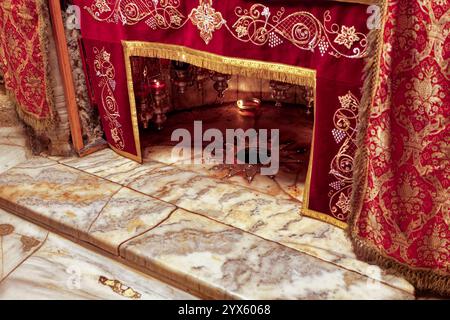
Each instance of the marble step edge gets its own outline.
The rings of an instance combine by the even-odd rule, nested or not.
[[[58,222],[54,223],[52,219],[47,218],[46,216],[22,207],[14,208],[17,205],[8,201],[7,208],[8,210],[12,210],[19,216],[27,218],[37,224],[39,224],[45,228],[52,228],[57,233],[64,236],[66,233],[78,241],[83,241],[107,253],[108,252],[97,243],[93,242],[93,239],[84,231]],[[406,290],[390,283],[383,278],[383,279],[374,278],[355,269],[335,263],[331,260],[312,253],[306,250],[263,236],[255,234],[250,231],[210,217],[206,215],[184,208],[177,206],[177,209],[182,209],[222,225],[226,225],[232,228],[258,237],[265,241],[272,242],[283,247],[289,248],[300,253],[314,258],[326,263],[331,264],[340,269],[355,273],[361,276],[381,282],[382,284],[411,295],[415,295],[414,290]],[[59,161],[61,159],[52,159],[52,157],[44,157],[51,161],[91,176],[104,180],[122,187],[119,189],[127,189],[142,193],[132,188],[99,176],[94,173],[90,173],[74,167],[69,166]],[[225,291],[220,294],[222,300],[223,295],[229,296],[228,292]],[[29,211],[29,215],[22,213],[25,211]],[[143,194],[151,198],[155,198],[147,194]],[[175,203],[167,202],[168,204],[175,205]],[[1,199],[0,197],[0,208],[1,206]],[[126,242],[132,239],[128,239]],[[145,231],[147,232],[152,229]]]
[[[247,298],[237,293],[230,292],[219,284],[212,282],[208,282],[207,279],[201,279],[183,271],[178,271],[168,263],[162,263],[155,259],[151,258],[143,265],[133,257],[127,257],[126,250],[121,249],[122,245],[125,246],[127,242],[132,242],[135,237],[123,242],[119,247],[118,256],[99,247],[93,243],[87,238],[82,237],[76,238],[80,233],[75,233],[69,234],[62,231],[60,225],[53,226],[36,218],[42,217],[29,209],[22,207],[7,200],[0,198],[0,207],[30,222],[40,226],[88,249],[115,260],[131,268],[155,278],[165,283],[202,299],[216,299],[225,300],[235,299],[237,300]],[[203,218],[222,225],[221,223],[203,216],[199,215]],[[158,227],[158,225],[144,232],[149,232]],[[390,288],[400,292],[404,291],[397,288]],[[249,233],[241,230],[244,234]],[[279,246],[286,247],[280,244],[277,244]],[[271,242],[261,238],[261,240]],[[326,262],[319,259],[317,261]],[[167,219],[174,213],[172,212]],[[232,227],[234,229],[239,230],[238,228]],[[318,259],[317,258],[309,256],[314,259]]]
[[[144,193],[136,189],[131,186],[132,182],[124,184],[115,181],[104,177],[95,173],[91,173],[66,163],[57,157],[46,157],[49,159],[57,162],[58,164],[66,166],[70,168],[104,180],[114,184],[118,184],[125,188],[159,200],[178,207],[179,208],[203,217],[221,224],[227,225],[231,227],[256,236],[261,238],[264,240],[276,243],[279,245],[289,248],[301,253],[331,264],[336,266],[339,268],[344,269],[350,272],[354,272],[364,277],[371,278],[381,282],[385,285],[405,292],[406,293],[414,295],[415,294],[414,287],[410,290],[391,284],[384,277],[381,279],[374,278],[356,269],[340,264],[334,262],[333,259],[329,259],[324,257],[319,254],[315,254],[298,246],[293,245],[286,243],[267,237],[256,234],[244,228],[238,227],[220,220],[201,213],[192,211],[192,209],[187,208],[170,201],[164,201],[146,193]],[[153,159],[152,161],[161,163],[163,166],[159,169],[169,167],[177,167],[176,163],[172,164],[164,163]],[[250,191],[271,197],[273,196],[262,191],[255,190],[244,186],[243,188],[247,189]],[[209,179],[220,181],[220,179],[218,179],[200,174],[198,174]],[[290,198],[283,201],[294,202]],[[158,168],[152,169],[149,171],[157,170]],[[138,177],[132,180],[134,181],[140,178]],[[322,223],[322,220],[317,222]],[[185,171],[187,170],[179,169]],[[239,184],[231,183],[237,185]]]
[[[150,269],[128,260],[120,255],[116,255],[108,251],[103,249],[88,241],[74,236],[64,232],[57,228],[32,217],[37,215],[30,210],[14,204],[4,199],[0,198],[0,208],[46,230],[50,233],[56,234],[84,248],[114,260],[141,273],[145,274],[176,288],[193,295],[201,299],[212,300],[210,299],[224,300],[243,299],[240,297],[229,293],[223,290],[219,291],[215,288],[211,288],[208,284],[202,281],[195,280],[187,275],[182,275],[178,273],[168,276],[167,269],[155,265],[155,268]]]
[[[96,245],[91,237],[82,235],[83,232],[72,227],[68,226],[64,226],[59,223],[52,225],[48,221],[43,221],[41,215],[27,208],[0,197],[0,208],[46,230],[50,233],[54,233],[87,249],[114,260],[135,270],[143,273],[176,288],[193,295],[201,299],[211,300],[240,300],[246,298],[228,291],[220,286],[215,286],[208,282],[185,273],[180,272],[172,269],[170,265],[151,261],[146,263],[144,266],[133,259],[134,258],[126,259],[126,253],[120,248],[137,237],[137,236],[126,241],[121,244],[118,249],[118,254],[115,254]],[[200,214],[192,213],[193,214],[218,224],[223,225],[221,222],[211,219]],[[157,225],[138,236],[140,236],[158,227]],[[247,234],[247,232],[231,226],[227,226]],[[273,242],[268,240],[262,239],[264,241]],[[169,214],[168,219],[174,211]],[[284,247],[281,243],[277,245]]]

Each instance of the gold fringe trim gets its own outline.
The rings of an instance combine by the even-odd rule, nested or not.
[[[357,139],[357,153],[355,157],[355,163],[353,177],[353,189],[351,203],[351,211],[349,216],[347,232],[352,242],[353,248],[356,255],[359,259],[378,265],[392,273],[403,277],[414,285],[416,290],[446,296],[450,296],[450,276],[444,275],[431,270],[417,269],[412,268],[397,261],[393,258],[385,256],[382,252],[372,246],[364,240],[358,237],[355,226],[362,209],[365,194],[367,187],[368,163],[368,151],[365,142],[370,112],[378,82],[380,69],[380,63],[382,51],[385,20],[387,19],[388,0],[380,0],[379,4],[383,9],[383,19],[381,31],[374,29],[368,34],[369,54],[365,61],[363,93],[359,115],[359,127]]]
[[[392,258],[384,256],[377,250],[368,246],[363,240],[356,238],[352,238],[353,249],[357,257],[362,260],[366,261],[371,264],[379,265],[389,273],[403,277],[408,281],[413,284],[416,289],[416,295],[429,294],[438,295],[444,297],[450,297],[450,277],[448,276],[439,274],[431,270],[417,270],[398,262]]]
[[[122,41],[126,57],[135,56],[168,59],[184,62],[207,69],[226,74],[237,74],[250,77],[256,77],[264,79],[273,80],[304,86],[315,86],[316,80],[316,70],[276,63],[271,63],[254,60],[226,57],[177,45],[172,45],[157,43],[133,41]]]

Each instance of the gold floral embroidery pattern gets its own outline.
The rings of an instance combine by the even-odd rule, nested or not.
[[[340,220],[346,220],[350,211],[350,201],[351,197],[354,160],[354,156],[356,151],[356,128],[360,101],[350,92],[344,96],[339,97],[341,107],[336,111],[333,118],[335,127],[332,131],[333,137],[337,144],[342,144],[331,163],[330,173],[336,180],[329,184],[331,189],[328,194],[330,199],[329,204],[330,211],[334,217]]]
[[[51,90],[50,71],[47,54],[47,37],[46,33],[49,26],[48,7],[46,1],[13,0],[0,0],[0,68],[4,78],[4,84],[16,102],[18,117],[39,132],[50,128],[55,122],[54,98]]]
[[[99,11],[100,13],[109,12],[111,11],[111,9],[106,1],[107,0],[96,0],[95,5],[95,6]]]
[[[182,27],[186,22],[185,16],[177,9],[180,5],[180,0],[154,0],[150,1],[138,0],[120,0],[116,1],[113,9],[110,9],[108,5],[104,6],[101,3],[105,0],[96,0],[96,2],[90,6],[83,7],[98,21],[113,23],[117,23],[121,22],[124,25],[134,25],[147,18],[145,22],[148,26],[154,30],[159,29],[167,29],[171,28],[174,29]]]
[[[123,284],[118,280],[112,280],[107,278],[103,276],[99,276],[99,283],[106,286],[110,287],[112,291],[124,297],[132,299],[140,299],[142,295],[138,292],[129,287],[128,287]]]
[[[100,50],[97,48],[93,49],[95,56],[94,63],[94,67],[96,74],[100,79],[98,86],[102,88],[101,93],[101,101],[103,109],[105,113],[105,119],[108,123],[112,139],[114,140],[115,146],[121,150],[125,149],[125,144],[121,125],[118,119],[120,115],[116,99],[115,100],[114,92],[116,84],[115,81],[115,69],[113,65],[110,61],[110,54],[104,48]]]
[[[368,152],[361,164],[361,175],[356,176],[355,182],[360,188],[355,192],[357,200],[351,230],[352,238],[362,254],[372,260],[381,261],[385,266],[400,272],[420,290],[431,290],[444,295],[449,295],[450,257],[450,200],[449,167],[450,124],[449,117],[450,95],[448,89],[450,85],[450,3],[446,0],[409,0],[388,2],[376,82],[367,120],[367,129],[361,142],[361,150]]]
[[[282,38],[287,40],[296,47],[304,50],[313,51],[317,48],[322,56],[327,53],[338,58],[342,57],[351,58],[361,58],[367,55],[367,38],[365,34],[357,32],[355,27],[340,26],[334,23],[330,23],[332,18],[329,10],[324,12],[323,23],[311,13],[303,11],[295,12],[285,16],[285,10],[283,7],[273,15],[267,6],[260,4],[254,4],[248,9],[237,7],[234,12],[238,17],[238,19],[229,30],[239,41],[249,42],[259,46],[269,43],[269,47],[275,47],[279,44],[283,43]],[[333,42],[345,46],[347,49],[342,49],[335,46]]]
[[[179,11],[181,0],[154,0],[150,2],[142,0],[117,0],[114,7],[110,12],[104,7],[100,10],[96,3],[84,8],[98,21],[113,23],[121,23],[125,25],[133,25],[145,19],[145,23],[153,30],[162,29],[181,29],[189,20],[199,29],[201,38],[208,44],[212,39],[214,31],[218,30],[223,26],[239,41],[251,43],[258,46],[268,45],[271,49],[281,44],[286,40],[301,50],[314,51],[318,49],[321,55],[329,54],[337,58],[343,57],[350,58],[364,58],[367,53],[367,35],[357,32],[355,26],[340,26],[335,23],[331,23],[332,18],[330,11],[325,11],[322,22],[310,12],[300,11],[285,15],[285,9],[282,8],[272,15],[270,8],[262,4],[254,4],[248,10],[237,6],[234,11],[237,19],[231,26],[223,19],[222,14],[214,9],[212,0],[199,0],[199,5],[186,16]]]
[[[200,35],[207,45],[212,38],[212,32],[221,28],[225,21],[220,13],[215,11],[212,7],[212,0],[200,0],[200,4],[198,8],[192,10],[190,17],[192,22],[200,31]]]
[[[355,42],[361,39],[359,37],[356,33],[355,27],[354,26],[350,27],[342,26],[342,28],[340,34],[335,38],[334,42],[339,44],[344,45],[349,49],[353,46],[354,42]]]
[[[412,83],[406,84],[407,91],[404,96],[411,99],[411,104],[413,111],[420,115],[434,116],[442,105],[443,103],[442,99],[443,99],[445,95],[441,86],[436,80],[436,71],[432,66],[421,71],[417,78],[412,78]]]

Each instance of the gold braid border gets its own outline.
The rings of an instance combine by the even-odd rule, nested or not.
[[[365,141],[368,125],[369,116],[379,77],[380,61],[384,39],[384,31],[385,21],[387,17],[388,3],[389,0],[379,0],[379,5],[382,9],[383,15],[382,27],[381,30],[372,30],[368,36],[368,56],[365,63],[363,93],[359,114],[359,128],[357,138],[357,152],[355,158],[355,163],[353,177],[353,189],[351,203],[351,210],[349,215],[347,232],[352,242],[353,248],[356,255],[359,259],[378,265],[392,273],[403,277],[412,283],[419,292],[436,294],[446,296],[450,296],[450,277],[427,269],[413,268],[381,253],[377,248],[358,236],[355,226],[362,209],[365,192],[367,188],[368,162],[368,152]]]

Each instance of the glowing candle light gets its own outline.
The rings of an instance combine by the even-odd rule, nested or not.
[[[166,84],[163,80],[153,79],[150,83],[150,87],[152,90],[153,91],[157,93],[158,92],[166,88]]]
[[[261,105],[261,101],[259,99],[255,98],[250,98],[252,99],[241,99],[236,102],[236,105],[239,110],[239,114],[245,117],[255,117],[259,111]]]

